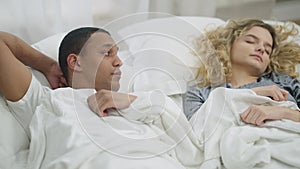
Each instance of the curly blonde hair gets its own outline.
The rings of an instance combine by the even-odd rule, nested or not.
[[[270,25],[260,20],[254,19],[245,19],[241,20],[230,20],[224,25],[219,26],[212,30],[208,30],[202,35],[195,39],[195,54],[200,57],[201,62],[196,78],[201,80],[199,86],[220,85],[230,81],[232,77],[230,52],[233,42],[247,31],[256,26],[262,27],[269,31],[273,39],[272,52],[270,56],[270,63],[264,74],[270,73],[272,71],[279,74],[287,74],[294,78],[298,76],[296,69],[296,64],[300,63],[300,45],[293,40],[299,36],[298,31],[293,23],[287,22],[282,25]]]

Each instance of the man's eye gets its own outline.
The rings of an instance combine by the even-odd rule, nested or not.
[[[109,52],[104,52],[103,55],[105,56],[109,56]]]
[[[265,50],[265,51],[269,56],[271,52],[269,50]]]

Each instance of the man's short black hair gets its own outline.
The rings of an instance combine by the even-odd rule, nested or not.
[[[68,67],[67,58],[70,54],[74,54],[78,55],[85,44],[92,34],[96,32],[103,32],[108,34],[109,35],[111,34],[107,31],[103,29],[95,27],[82,27],[71,31],[64,37],[60,45],[59,50],[59,64],[61,69],[64,76],[68,83]]]

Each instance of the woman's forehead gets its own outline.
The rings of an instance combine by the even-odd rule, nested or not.
[[[262,27],[256,26],[253,27],[243,33],[242,36],[247,36],[251,35],[256,37],[260,39],[263,39],[267,41],[272,42],[273,40],[271,33],[266,29]]]

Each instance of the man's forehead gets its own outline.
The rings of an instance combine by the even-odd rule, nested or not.
[[[114,41],[110,35],[106,33],[102,32],[95,32],[95,33],[91,35],[92,36],[88,39],[88,43],[94,43],[98,45],[96,46],[100,46],[110,48],[116,45]]]

